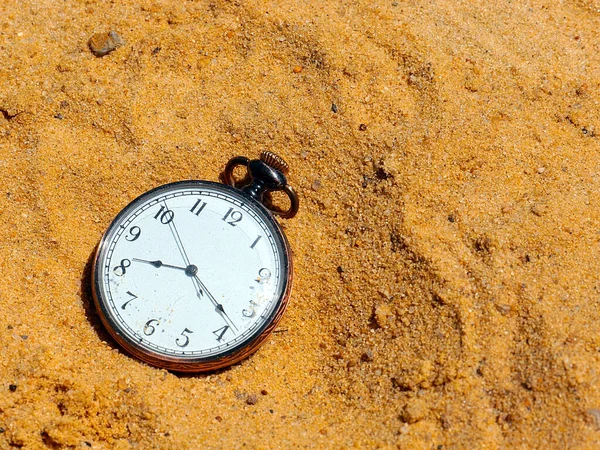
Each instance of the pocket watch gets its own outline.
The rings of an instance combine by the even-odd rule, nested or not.
[[[298,211],[298,197],[286,179],[288,164],[272,152],[263,152],[258,160],[240,156],[230,159],[224,170],[224,183],[196,180],[173,182],[148,191],[131,202],[117,215],[101,239],[95,256],[93,270],[93,297],[100,318],[111,335],[128,352],[149,364],[174,371],[191,372],[212,371],[238,362],[255,352],[274,330],[286,309],[292,285],[292,256],[288,242],[273,215],[291,219]],[[289,209],[282,210],[273,205],[269,192],[282,191],[289,199]],[[239,166],[245,167],[248,174],[241,180],[235,180],[234,171]]]

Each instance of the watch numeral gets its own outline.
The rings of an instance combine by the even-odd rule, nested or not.
[[[227,325],[219,329],[212,332],[216,335],[217,341],[221,342],[225,333],[230,327]]]
[[[187,333],[193,333],[193,331],[186,328],[185,328],[181,334],[181,336],[176,339],[176,344],[180,347],[186,347],[189,343],[190,339],[188,335],[184,334]],[[180,343],[181,337],[183,337],[182,343]]]
[[[262,237],[260,234],[254,241],[251,245],[250,248],[253,249],[260,240]]]
[[[201,213],[206,206],[208,204],[200,199],[198,199],[190,210],[193,213],[197,216]]]
[[[174,212],[163,205],[160,208],[154,217],[155,219],[159,219],[162,224],[169,224],[174,218]]]
[[[126,306],[132,301],[138,298],[136,295],[129,291],[127,291],[127,294],[131,296],[133,298],[131,298],[127,301],[121,306],[121,309],[125,310]]]
[[[141,233],[141,229],[137,226],[134,226],[129,229],[129,232],[131,236],[125,236],[125,240],[132,242],[136,240],[140,237]]]
[[[151,319],[145,324],[144,328],[143,333],[148,336],[153,335],[156,330],[155,326],[152,325],[153,322],[156,322],[157,327],[160,323],[159,320],[155,319]]]
[[[256,307],[259,306],[255,301],[251,300],[250,301],[250,305],[249,309],[246,309],[242,310],[242,314],[244,317],[251,318],[255,316],[256,314]]]
[[[236,224],[242,220],[243,216],[241,212],[237,211],[230,207],[225,216],[221,219],[230,225],[232,226],[236,226]]]
[[[131,261],[127,259],[123,259],[117,267],[116,265],[113,269],[114,273],[118,276],[122,276],[126,274],[126,269],[131,266]]]
[[[271,271],[267,268],[261,268],[259,271],[259,275],[256,281],[259,283],[263,283],[266,282],[270,279],[271,275]]]

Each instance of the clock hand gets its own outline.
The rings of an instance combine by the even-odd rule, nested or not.
[[[182,267],[166,264],[159,260],[152,261],[140,259],[138,258],[132,258],[133,261],[145,263],[149,264],[157,268],[164,267],[182,270],[186,271],[189,268]]]
[[[199,299],[203,295],[201,291],[204,291],[215,306],[215,307],[221,314],[225,318],[226,318],[235,330],[238,331],[238,329],[233,322],[229,317],[225,311],[223,305],[219,303],[209,291],[197,275],[198,274],[193,274],[193,278],[197,283],[200,288],[198,295]]]
[[[182,267],[173,265],[166,264],[159,260],[152,261],[136,258],[132,258],[133,261],[145,263],[149,264],[157,268],[166,267],[185,271],[187,276],[193,277],[194,275],[200,268],[192,264],[186,267]],[[202,268],[205,269],[207,268]]]
[[[183,270],[188,277],[195,277],[196,273],[197,273],[198,269],[195,265],[189,265],[186,267],[182,267],[166,264],[159,260],[152,261],[136,258],[132,258],[133,261],[138,262],[146,263],[151,265],[156,268],[165,267],[174,269]],[[199,290],[195,285],[198,295],[203,295],[202,290]]]
[[[196,280],[198,284],[194,283],[194,287],[196,288],[198,298],[204,295],[202,291],[205,291],[214,305],[224,318],[226,318],[236,331],[238,330],[225,311],[222,304],[218,303],[206,288],[200,279],[197,275],[197,267],[191,264],[184,247],[180,236],[177,230],[174,220],[169,221],[169,228],[176,242],[178,248],[187,266],[185,270],[187,275]],[[164,203],[165,208],[168,209],[165,201]]]
[[[181,254],[185,264],[189,267],[190,266],[190,262],[184,247],[180,236],[175,225],[174,220],[171,220],[168,224],[170,230],[175,240],[177,246]],[[166,209],[169,209],[165,202],[163,202]]]
[[[178,248],[187,267],[185,269],[186,275],[190,277],[194,277],[198,270],[196,266],[191,264],[188,257],[177,229],[173,218],[168,224],[169,228]],[[193,282],[198,297],[200,298],[203,294],[202,290]],[[165,200],[163,201],[164,206],[168,211],[168,207]]]

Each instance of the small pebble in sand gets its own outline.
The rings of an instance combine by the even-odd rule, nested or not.
[[[17,385],[15,384],[11,384],[10,386],[9,384],[9,389],[11,392],[15,392],[17,389]]]
[[[321,189],[322,185],[320,180],[318,179],[314,181],[311,186],[312,190],[317,191]]]
[[[124,44],[125,42],[117,32],[113,31],[109,31],[108,33],[98,33],[93,35],[88,41],[88,45],[91,51],[94,55],[98,57],[102,57],[113,51]]]
[[[511,313],[512,309],[510,305],[502,304],[499,304],[495,305],[496,308],[499,313],[505,316],[509,315]]]
[[[302,72],[303,68],[302,66],[298,65],[294,67],[293,70],[294,73],[298,73]]]
[[[268,391],[264,389],[262,391],[261,389],[261,394],[265,396],[268,395]]]
[[[359,125],[359,130],[362,131],[366,131],[367,129],[367,125],[363,123]]]
[[[377,305],[374,312],[374,317],[377,324],[380,328],[383,328],[390,324],[394,321],[395,317],[393,312],[389,305],[385,303],[380,303],[382,304]]]
[[[596,408],[592,408],[587,410],[589,421],[594,425],[597,430],[600,430],[600,409]]]
[[[337,113],[338,111],[338,106],[334,103],[332,103],[331,108],[331,109],[333,113]]]
[[[254,405],[258,402],[258,398],[256,394],[251,394],[247,396],[246,403],[249,405]]]
[[[540,217],[544,216],[547,212],[548,208],[546,204],[536,203],[532,205],[530,209],[533,214],[539,217]]]
[[[546,168],[544,167],[540,167],[537,169],[537,173],[539,174],[543,174],[546,170]]]
[[[407,404],[401,414],[400,418],[406,423],[412,424],[419,421],[423,419],[427,416],[428,412],[427,406],[425,402],[421,399],[413,398]]]

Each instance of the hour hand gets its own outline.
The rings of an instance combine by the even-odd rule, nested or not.
[[[159,268],[163,267],[181,270],[186,271],[189,269],[185,267],[182,267],[166,264],[159,260],[156,260],[152,261],[136,258],[132,258],[133,261],[138,262],[149,264],[153,266],[154,267]]]

